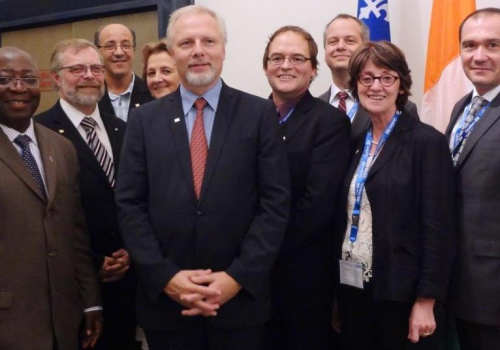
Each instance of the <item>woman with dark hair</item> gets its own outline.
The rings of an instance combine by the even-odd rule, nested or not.
[[[366,42],[351,58],[349,68],[351,89],[355,97],[370,116],[371,126],[354,145],[351,162],[346,175],[342,196],[347,213],[345,225],[338,238],[340,285],[337,292],[343,340],[346,349],[362,350],[379,349],[438,349],[440,341],[442,310],[455,250],[454,223],[454,181],[453,167],[445,137],[433,128],[411,117],[403,108],[409,97],[412,81],[407,63],[401,50],[389,42]]]
[[[174,91],[178,88],[180,81],[175,64],[168,50],[166,42],[161,39],[158,43],[152,42],[145,45],[142,51],[143,65],[143,78],[147,83],[147,85],[153,97],[158,98],[162,97]]]

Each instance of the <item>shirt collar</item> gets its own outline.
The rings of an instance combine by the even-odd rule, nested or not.
[[[118,95],[114,94],[113,93],[108,91],[108,94],[111,100],[113,101],[117,99],[121,96],[125,95],[130,94],[132,93],[135,81],[135,75],[136,74],[132,73],[132,80],[130,84],[126,90],[119,94]]]
[[[75,129],[79,127],[82,121],[86,116],[91,117],[97,122],[97,127],[101,129],[101,130],[105,130],[104,125],[100,116],[99,109],[97,105],[93,112],[89,115],[84,114],[65,100],[61,98],[60,103],[61,107],[72,123],[75,127]]]
[[[11,142],[14,142],[15,138],[19,136],[20,135],[25,135],[29,136],[33,143],[38,147],[38,145],[35,133],[34,128],[33,120],[31,119],[28,127],[26,131],[22,133],[15,129],[5,126],[7,125],[0,124],[0,127],[6,135]]]
[[[203,95],[199,96],[186,89],[181,83],[180,88],[180,92],[184,114],[186,116],[193,106],[194,102],[199,98],[202,97],[206,100],[208,105],[216,112],[222,87],[222,80],[219,78],[217,82],[210,89],[206,91]]]
[[[497,86],[483,95],[481,96],[489,102],[491,102],[500,92],[500,85]],[[472,98],[477,97],[475,96],[480,96],[477,91],[476,88],[474,88]]]
[[[342,90],[338,87],[332,82],[331,88],[330,91],[331,91],[330,95],[330,99],[329,103],[332,104],[335,98],[337,98],[337,96],[338,92],[343,91],[345,91],[348,95],[351,100],[355,101],[351,91],[349,90]]]

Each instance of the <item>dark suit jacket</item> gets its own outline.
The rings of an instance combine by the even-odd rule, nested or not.
[[[373,260],[373,279],[372,277],[373,298],[403,302],[413,302],[416,297],[443,299],[445,295],[455,251],[455,225],[453,166],[445,138],[435,129],[417,120],[407,112],[403,112],[393,131],[370,170],[365,185],[372,212]],[[353,157],[344,182],[342,198],[346,207],[349,188],[363,151],[364,136],[354,148]],[[344,239],[345,225],[339,235],[338,248],[338,257]]]
[[[223,85],[213,127],[200,200],[196,199],[192,175],[189,144],[179,90],[132,111],[126,134],[116,192],[120,222],[125,242],[136,265],[139,277],[138,314],[139,322],[145,329],[160,330],[187,327],[197,319],[181,317],[181,306],[163,293],[163,289],[172,277],[182,269],[210,268],[214,271],[225,271],[243,286],[242,290],[219,310],[218,315],[207,320],[215,326],[226,328],[247,327],[262,323],[271,316],[269,273],[284,235],[289,207],[289,185],[284,144],[279,134],[275,109],[270,102]]]
[[[351,129],[351,139],[353,143],[357,143],[359,138],[365,135],[365,131],[366,132],[371,123],[369,115],[363,107],[359,106],[356,114],[353,119]],[[405,106],[405,110],[413,117],[419,121],[419,117],[416,105],[412,102],[408,101]],[[331,95],[331,87],[327,91],[318,97],[319,98],[328,103],[329,103]]]
[[[74,148],[68,141],[35,122],[35,130],[42,159],[48,191],[48,203],[42,196],[33,178],[18,152],[4,133],[0,130],[0,316],[0,348],[16,350],[35,349],[52,349],[54,334],[59,349],[78,349],[78,330],[85,308],[101,305],[97,280],[93,267],[80,201],[78,182],[78,163]]]
[[[136,75],[132,92],[131,99],[129,107],[129,116],[132,109],[151,101],[154,100],[145,82],[141,78]],[[98,104],[100,112],[116,116],[116,115],[110,100],[108,91],[106,86],[106,90],[102,98]]]
[[[286,146],[291,182],[291,208],[287,229],[277,262],[273,270],[273,292],[275,303],[283,305],[319,305],[327,307],[332,302],[334,285],[333,234],[334,215],[338,212],[337,201],[341,184],[349,161],[350,139],[350,123],[344,113],[306,92],[294,109],[288,120],[280,126]]]
[[[498,272],[500,271],[500,161],[500,95],[497,95],[474,128],[465,144],[455,168],[457,188],[458,220],[458,253],[450,290],[450,308],[457,318],[482,324],[500,326],[500,280]],[[471,94],[467,94],[454,107],[446,134],[449,139],[453,127],[466,106],[471,101]]]
[[[90,235],[90,241],[96,272],[101,269],[105,256],[109,256],[119,249],[124,247],[118,224],[117,212],[113,190],[102,168],[86,142],[62,109],[59,100],[52,108],[36,116],[36,121],[64,136],[72,142],[77,152],[81,171],[80,184],[82,204]],[[116,304],[115,308],[128,308],[133,315],[135,304],[136,276],[130,269],[120,281],[109,283],[101,283],[101,287],[105,311],[106,325],[118,322],[122,323],[127,321],[119,318],[124,318],[123,314],[115,317],[107,312]],[[120,154],[126,128],[126,123],[117,117],[104,113],[100,113],[103,122],[112,148],[115,172],[119,170]],[[127,318],[133,329],[135,326],[135,320],[132,316]]]

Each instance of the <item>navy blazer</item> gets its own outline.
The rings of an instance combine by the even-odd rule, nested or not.
[[[120,222],[125,241],[139,274],[138,311],[139,324],[146,329],[159,331],[187,327],[197,320],[181,316],[182,306],[164,294],[163,289],[174,275],[181,270],[210,268],[214,271],[225,271],[244,287],[236,296],[221,307],[217,316],[207,320],[215,326],[226,328],[240,328],[261,324],[269,319],[271,311],[269,274],[284,234],[289,210],[289,182],[284,144],[279,134],[275,108],[271,102],[231,88],[223,83],[213,128],[199,201],[194,190],[188,137],[179,89],[173,93],[133,110],[127,128],[116,191]]]
[[[455,251],[455,193],[453,167],[448,147],[444,136],[433,128],[415,119],[405,111],[401,115],[393,131],[370,170],[365,184],[365,188],[372,212],[373,262],[373,276],[371,280],[374,298],[403,302],[413,302],[416,297],[443,299],[446,293]],[[364,137],[361,137],[353,151],[353,157],[344,184],[342,198],[346,208],[349,188],[363,151]],[[346,228],[345,223],[339,235],[337,255],[339,259]]]
[[[449,306],[456,317],[467,321],[500,327],[500,279],[498,273],[500,269],[500,125],[500,93],[492,101],[482,117],[476,124],[464,146],[455,168],[457,188],[458,220],[458,253],[450,290]],[[446,134],[449,139],[453,127],[471,99],[471,93],[462,98],[454,107]]]
[[[307,91],[295,107],[288,120],[280,126],[286,147],[291,183],[291,202],[290,215],[285,236],[276,265],[273,270],[273,291],[275,303],[287,305],[319,305],[327,307],[332,302],[334,285],[333,234],[334,216],[339,211],[337,199],[349,160],[350,140],[350,123],[346,115],[327,103],[314,97]]]

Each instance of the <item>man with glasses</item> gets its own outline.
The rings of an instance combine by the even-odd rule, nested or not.
[[[370,36],[369,29],[362,21],[355,17],[348,14],[339,14],[328,23],[325,27],[323,35],[323,43],[325,51],[325,61],[331,72],[332,78],[332,84],[326,92],[319,96],[319,98],[338,108],[347,114],[352,123],[351,132],[351,139],[354,140],[366,131],[370,123],[370,120],[368,115],[354,98],[349,88],[349,82],[351,78],[348,71],[348,66],[350,58],[357,49],[365,42],[369,40]],[[418,119],[418,113],[415,104],[409,101],[405,107],[414,117]]]
[[[317,72],[317,46],[310,34],[300,27],[284,26],[271,35],[263,56],[263,67],[272,91],[271,97],[277,109],[280,127],[287,152],[291,185],[291,210],[285,238],[271,275],[273,303],[273,316],[267,331],[266,344],[268,350],[334,349],[334,333],[331,327],[334,282],[333,239],[332,228],[335,216],[341,211],[336,205],[341,183],[349,160],[350,124],[345,114],[323,101],[312,96],[308,89]]]
[[[135,349],[135,276],[130,269],[128,252],[124,249],[118,224],[114,195],[114,186],[121,148],[125,132],[126,123],[113,115],[100,111],[98,104],[104,93],[104,65],[102,57],[96,47],[85,39],[72,39],[60,42],[55,46],[51,58],[51,74],[60,98],[52,108],[36,117],[37,121],[72,141],[77,151],[80,163],[80,178],[82,202],[89,231],[95,267],[100,281],[103,300],[105,324],[102,338],[97,345],[97,349]]]
[[[106,92],[99,103],[100,111],[115,115],[121,119],[127,121],[130,110],[152,100],[153,99],[145,82],[132,71],[132,64],[135,56],[136,40],[135,31],[122,24],[114,23],[103,26],[96,31],[94,37],[94,43],[98,48],[104,59],[106,69],[104,77]]]
[[[101,333],[102,325],[99,291],[80,202],[78,182],[78,164],[74,148],[70,142],[32,120],[32,116],[40,103],[39,74],[36,64],[28,53],[13,47],[2,47],[0,54],[0,349],[22,350],[26,349],[57,350],[80,348],[79,339],[82,334],[84,348],[93,346]],[[84,324],[83,333],[78,332],[83,318]]]

